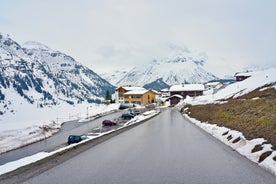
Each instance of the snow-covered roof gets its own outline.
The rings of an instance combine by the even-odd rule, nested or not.
[[[179,85],[174,85],[170,87],[169,91],[203,91],[205,89],[203,84],[181,84]]]
[[[146,90],[146,89],[142,87],[132,86],[121,86],[116,89],[119,89],[120,87],[125,89],[127,91],[142,91]]]
[[[209,82],[204,85],[209,86],[213,86],[222,85],[222,83],[220,82]]]
[[[151,91],[157,94],[160,94],[158,91],[151,89]]]
[[[163,89],[162,88],[161,92],[168,92],[170,90],[167,88]]]
[[[250,77],[252,74],[252,72],[239,72],[234,75],[235,77],[244,76]]]
[[[177,95],[173,95],[167,99],[170,99],[174,97],[176,97],[182,99],[183,99],[183,96],[176,94]]]
[[[148,92],[150,90],[132,90],[134,91],[129,91],[123,94],[126,95],[142,95]]]

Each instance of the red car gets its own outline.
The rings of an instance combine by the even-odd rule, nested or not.
[[[110,120],[104,120],[102,123],[102,125],[106,126],[110,126],[117,125],[117,123]]]

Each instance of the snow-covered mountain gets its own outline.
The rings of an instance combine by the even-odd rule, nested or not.
[[[119,81],[130,71],[124,68],[121,69],[117,70],[114,70],[114,71],[107,73],[103,73],[99,75],[113,85],[115,85],[116,86],[118,81]]]
[[[152,60],[149,64],[134,68],[125,75],[122,79],[118,81],[115,85],[119,86],[120,85],[131,85],[144,86],[151,83],[156,85],[157,83],[171,85],[185,83],[198,83],[205,82],[210,80],[217,79],[217,77],[204,69],[204,65],[207,59],[205,56],[193,54],[187,51],[182,52],[177,54],[160,60]]]
[[[14,104],[23,103],[22,100],[41,108],[45,106],[50,106],[62,103],[75,104],[85,102],[91,103],[100,101],[104,96],[107,90],[114,93],[114,86],[113,86],[90,69],[77,62],[71,57],[58,51],[53,50],[42,44],[35,42],[28,42],[22,46],[7,36],[0,35],[0,102],[0,114],[16,111]]]

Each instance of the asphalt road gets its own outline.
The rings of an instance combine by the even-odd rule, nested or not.
[[[179,112],[172,110],[167,110],[149,121],[134,128],[120,134],[96,146],[49,170],[24,182],[30,184],[44,184],[77,183],[119,183],[117,184],[154,183],[158,184],[165,183],[202,184],[276,184],[276,177],[258,166],[200,129],[183,118]]]
[[[77,120],[67,122],[63,124],[61,129],[58,133],[51,137],[46,139],[26,146],[0,155],[0,165],[2,165],[6,163],[26,157],[42,151],[50,151],[63,146],[67,143],[67,139],[69,135],[77,135],[90,133],[92,129],[97,127],[101,125],[102,121],[106,119],[111,119],[109,120],[115,119],[121,116],[121,114],[125,111],[121,111],[119,112],[113,113],[88,122],[81,122],[75,121]]]

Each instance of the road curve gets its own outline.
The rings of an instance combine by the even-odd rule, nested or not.
[[[30,184],[39,184],[81,183],[116,183],[120,184],[139,183],[172,183],[195,184],[231,184],[235,183],[244,184],[276,184],[276,177],[245,158],[186,120],[179,112],[172,110],[165,110],[164,112],[147,122],[120,134],[106,141],[51,169],[24,182]]]

